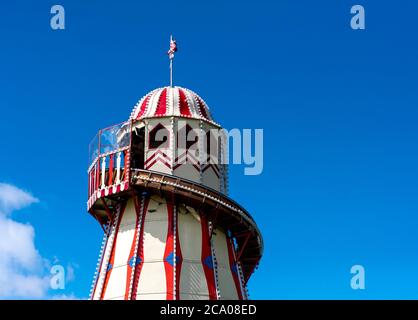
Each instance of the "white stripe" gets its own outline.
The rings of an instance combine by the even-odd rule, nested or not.
[[[114,242],[116,232],[116,228],[118,223],[119,217],[121,210],[121,206],[119,203],[117,210],[116,217],[115,215],[114,219],[111,232],[109,238],[105,251],[106,252],[104,258],[101,270],[99,275],[98,286],[95,293],[94,300],[100,300],[102,293],[103,288],[105,279],[106,279],[107,271],[108,266]]]
[[[106,300],[125,294],[127,284],[126,283],[128,268],[127,262],[129,258],[131,246],[133,242],[135,233],[136,213],[132,197],[127,204],[123,214],[120,218],[119,228],[117,232],[117,242],[115,243],[114,258],[112,269],[103,299]]]
[[[183,91],[185,94],[188,106],[191,113],[191,116],[195,118],[199,118],[200,117],[200,113],[197,108],[196,103],[193,97],[193,95],[189,90],[185,89],[183,89]]]
[[[159,99],[163,90],[165,90],[160,88],[156,92],[151,95],[148,105],[148,109],[143,115],[143,117],[149,117],[154,116],[155,113],[157,108]]]

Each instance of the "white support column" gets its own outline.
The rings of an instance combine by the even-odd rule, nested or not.
[[[120,183],[121,169],[121,153],[123,152],[119,152],[117,153],[116,164],[116,177],[115,181],[117,185],[118,184]]]
[[[105,155],[102,159],[101,168],[101,187],[103,190],[106,186],[105,182],[106,170],[106,158]]]

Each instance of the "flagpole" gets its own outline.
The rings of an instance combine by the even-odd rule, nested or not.
[[[174,58],[170,57],[170,87],[173,87],[173,59]]]
[[[173,60],[174,54],[172,53],[171,52],[169,56],[170,60],[170,87],[173,87]],[[172,36],[171,34],[170,37],[170,49],[171,51]]]
[[[171,34],[170,36],[170,47],[167,53],[168,53],[170,61],[170,87],[173,87],[173,66],[174,54],[177,50],[177,47],[176,42],[173,38]]]

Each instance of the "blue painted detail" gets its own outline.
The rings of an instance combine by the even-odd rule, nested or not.
[[[130,268],[131,267],[133,267],[141,263],[142,261],[140,257],[136,257],[136,258],[135,260],[133,256],[132,256],[129,261]]]
[[[107,267],[107,271],[111,270],[113,267],[113,265],[109,263]]]
[[[234,274],[238,274],[237,266],[235,262],[233,265],[232,263],[231,269]]]
[[[165,259],[166,262],[170,264],[170,265],[174,267],[174,254],[172,251]],[[179,262],[179,256],[176,256],[176,264],[180,263]]]
[[[204,259],[204,264],[211,269],[213,269],[213,263],[212,256],[210,255]]]

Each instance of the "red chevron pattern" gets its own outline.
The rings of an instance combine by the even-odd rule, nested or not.
[[[156,163],[160,163],[171,169],[171,157],[161,150],[157,149],[144,163],[145,170],[146,169],[151,169]]]
[[[198,171],[200,171],[200,164],[199,160],[195,157],[187,150],[184,153],[175,158],[174,165],[173,169],[175,170],[176,169],[182,165],[185,164],[192,164],[194,168]]]

